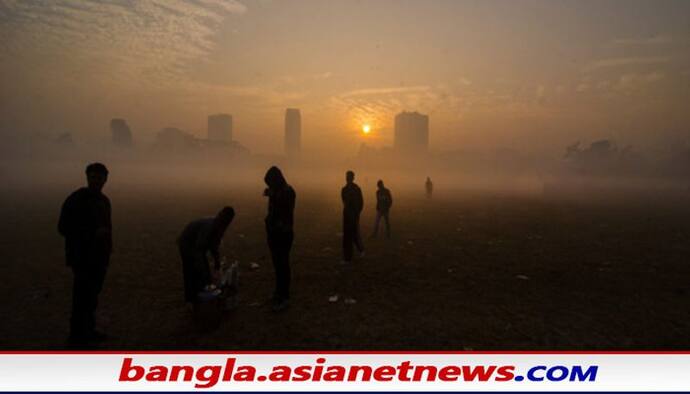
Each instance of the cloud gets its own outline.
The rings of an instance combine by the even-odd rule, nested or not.
[[[667,44],[672,42],[671,36],[665,35],[656,35],[658,36],[639,38],[619,38],[615,39],[610,43],[614,46],[650,46]]]
[[[205,61],[215,48],[216,35],[221,23],[227,16],[244,14],[248,10],[242,3],[232,0],[153,0],[131,1],[121,0],[93,1],[62,0],[47,2],[32,2],[5,0],[0,7],[0,32],[5,39],[0,44],[0,57],[5,62],[16,61],[27,66],[29,72],[50,77],[72,78],[76,80],[99,75],[122,82],[174,82],[188,75],[190,65]]]
[[[579,93],[583,93],[589,90],[590,88],[590,84],[586,82],[580,82],[576,87],[575,91]]]
[[[585,68],[585,71],[593,71],[606,68],[611,68],[635,65],[646,65],[668,63],[671,59],[670,57],[660,56],[650,56],[648,57],[623,57],[603,59],[589,63]]]
[[[609,99],[617,97],[621,95],[630,95],[634,93],[645,93],[656,84],[666,78],[665,73],[658,71],[653,71],[649,72],[635,73],[633,72],[620,74],[612,78],[600,79],[593,81],[589,78],[584,78],[576,87],[575,92],[580,93],[589,92],[598,96]]]
[[[316,79],[328,79],[332,77],[334,73],[330,72],[326,72],[322,73],[313,75],[313,78]]]
[[[365,88],[347,91],[331,96],[327,102],[325,109],[333,111],[356,123],[370,123],[376,125],[375,127],[390,127],[394,115],[403,110],[411,110],[431,114],[444,110],[455,110],[458,102],[457,97],[445,86],[438,86],[434,87],[423,85],[422,86]]]
[[[411,87],[399,87],[377,88],[362,89],[354,90],[340,94],[340,98],[344,98],[362,96],[389,95],[392,94],[407,94],[412,93],[427,92],[431,90],[431,87],[427,86],[413,86]]]
[[[620,76],[618,81],[615,87],[620,90],[631,91],[640,89],[660,81],[665,78],[665,74],[658,72],[652,72],[648,73],[631,73]]]
[[[333,73],[329,71],[325,72],[313,74],[301,75],[286,75],[278,78],[278,83],[288,85],[294,85],[301,84],[314,81],[318,81],[330,79],[333,75]]]
[[[470,79],[463,77],[461,77],[458,81],[458,83],[465,86],[469,86],[472,85],[472,81]]]

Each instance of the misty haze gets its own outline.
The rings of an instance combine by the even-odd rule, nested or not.
[[[59,1],[51,3],[0,0],[0,231],[2,235],[0,349],[59,349],[77,347],[115,349],[432,349],[445,350],[520,349],[688,349],[690,324],[690,41],[690,2],[684,1],[337,1]],[[92,162],[106,165],[103,193],[112,205],[111,248],[101,288],[84,297],[97,299],[97,307],[77,303],[79,268],[70,267],[69,226],[64,227],[68,195],[85,186],[94,191]],[[217,236],[220,211],[230,216],[218,250],[223,269],[213,268],[213,247],[204,252],[205,297],[218,285],[216,275],[233,266],[232,307],[189,298],[189,273],[181,240],[199,218],[217,217],[208,231]],[[362,212],[350,213],[348,170],[364,196]],[[278,236],[270,221],[289,227],[289,243]],[[74,318],[91,307],[95,324]],[[290,205],[294,190],[294,215],[275,212]],[[108,334],[96,342],[94,326]]]

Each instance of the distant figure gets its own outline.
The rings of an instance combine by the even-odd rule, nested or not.
[[[378,237],[379,224],[382,217],[385,221],[386,229],[386,235],[388,239],[390,236],[389,211],[392,205],[393,201],[391,193],[389,189],[385,188],[383,181],[379,180],[377,184],[378,189],[376,193],[376,198],[377,202],[376,209],[377,210],[375,223],[374,230],[371,237]]]
[[[432,181],[430,177],[427,177],[425,184],[426,193],[426,197],[429,198],[433,197],[432,196],[433,190],[433,185]]]
[[[294,237],[293,226],[296,195],[293,189],[287,182],[279,168],[273,166],[267,171],[264,180],[268,187],[263,194],[269,198],[268,205],[268,213],[265,220],[267,239],[275,271],[275,289],[271,301],[273,311],[277,312],[285,309],[289,306],[291,274],[290,265],[290,252]]]
[[[182,261],[184,286],[184,300],[194,305],[198,304],[198,295],[206,286],[210,284],[219,276],[220,264],[220,258],[219,247],[225,232],[234,218],[235,212],[232,207],[225,207],[214,217],[208,217],[195,220],[186,225],[177,241]],[[213,260],[213,271],[211,271],[207,257],[207,252]]]
[[[70,326],[69,344],[73,346],[84,346],[105,340],[106,336],[95,329],[95,313],[108,266],[112,245],[111,204],[107,196],[102,193],[102,189],[107,181],[108,171],[102,163],[93,163],[86,166],[87,187],[82,187],[71,194],[63,203],[58,224],[58,231],[65,239],[66,264],[72,269],[74,277],[72,295],[72,312]]]
[[[353,245],[357,247],[362,256],[364,252],[364,249],[360,234],[359,225],[360,214],[363,208],[363,198],[361,190],[358,185],[354,183],[355,175],[353,171],[347,171],[346,176],[346,184],[341,191],[341,197],[344,205],[343,214],[343,262],[348,263],[352,261],[353,253]]]

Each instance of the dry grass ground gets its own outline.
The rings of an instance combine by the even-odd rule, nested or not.
[[[241,192],[231,190],[181,191],[139,188],[119,189],[109,186],[106,190],[113,201],[115,250],[98,311],[99,325],[115,337],[103,346],[112,349],[671,349],[690,350],[690,207],[663,205],[663,199],[622,204],[565,202],[533,197],[473,193],[439,194],[431,202],[416,194],[397,193],[392,215],[393,239],[365,240],[367,255],[345,270],[336,264],[340,259],[340,205],[337,193],[298,190],[296,237],[293,253],[293,298],[290,310],[276,315],[260,304],[272,293],[273,272],[262,232],[265,203],[260,189]],[[56,187],[49,191],[5,193],[2,197],[0,228],[2,252],[0,298],[0,349],[59,349],[66,345],[72,276],[63,263],[62,241],[55,230],[59,206],[69,190]],[[225,237],[224,253],[241,264],[240,308],[225,318],[218,330],[203,333],[194,326],[188,307],[182,303],[181,266],[174,241],[186,221],[212,213],[225,203],[233,204],[239,214]],[[365,190],[368,206],[362,217],[363,234],[369,234],[373,223],[372,190]],[[358,300],[350,306],[342,301],[347,295]],[[329,295],[340,294],[338,303],[329,303]],[[261,266],[250,271],[251,261]]]

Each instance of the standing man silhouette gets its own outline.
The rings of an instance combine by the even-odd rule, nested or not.
[[[112,247],[111,205],[107,196],[101,192],[108,178],[108,169],[102,163],[93,163],[86,166],[87,187],[82,187],[71,194],[62,205],[58,226],[58,231],[65,239],[66,264],[73,270],[72,312],[70,324],[69,345],[74,346],[89,346],[96,342],[105,340],[107,336],[95,330],[95,313],[107,270]]]
[[[377,204],[375,209],[377,210],[374,230],[372,234],[372,238],[377,237],[381,217],[385,220],[387,239],[391,236],[389,220],[389,212],[393,202],[392,196],[390,190],[385,187],[383,181],[379,180],[377,184],[378,189],[376,193]]]
[[[432,196],[433,190],[433,185],[432,181],[430,177],[427,177],[425,184],[426,193],[426,197],[429,198],[433,197]]]
[[[291,274],[290,263],[290,251],[293,243],[294,235],[293,226],[296,195],[292,187],[288,184],[279,168],[274,166],[267,171],[264,180],[268,187],[263,194],[268,197],[268,213],[265,220],[267,239],[275,271],[275,288],[271,302],[273,311],[277,312],[285,309],[289,306]]]
[[[358,185],[354,183],[355,175],[353,171],[347,171],[346,176],[346,184],[341,191],[341,197],[344,205],[343,210],[343,263],[348,263],[352,261],[353,253],[353,245],[356,246],[362,257],[364,253],[364,247],[361,239],[359,227],[359,220],[361,212],[363,208],[363,198],[361,190]]]

